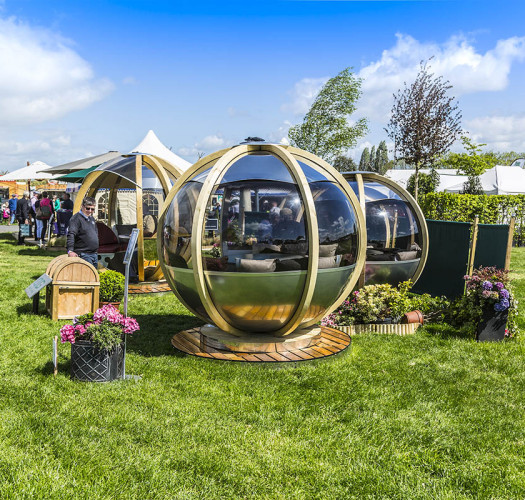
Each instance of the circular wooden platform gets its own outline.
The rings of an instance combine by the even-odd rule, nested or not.
[[[143,282],[134,284],[130,284],[128,292],[130,294],[142,294],[157,293],[161,293],[172,292],[167,282],[163,280],[164,281],[148,282]]]
[[[290,362],[305,361],[327,357],[344,351],[351,344],[351,338],[345,333],[329,327],[317,327],[307,330],[301,330],[283,338],[263,335],[240,337],[235,337],[219,330],[211,325],[182,331],[172,337],[172,345],[181,352],[198,357],[221,360],[248,362]]]

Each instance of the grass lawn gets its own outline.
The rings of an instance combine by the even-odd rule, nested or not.
[[[498,344],[478,344],[448,328],[428,328],[408,337],[366,334],[354,337],[352,349],[338,356],[317,362],[280,365],[239,364],[184,357],[171,348],[170,339],[175,332],[200,323],[172,295],[132,297],[129,313],[138,319],[142,330],[128,343],[127,372],[144,376],[139,382],[120,381],[109,384],[77,383],[69,379],[70,344],[60,346],[59,376],[52,378],[51,340],[60,327],[46,315],[34,316],[23,290],[44,271],[52,256],[36,248],[17,247],[7,235],[0,235],[0,498],[106,499],[239,498],[525,498],[525,341],[519,339]],[[523,305],[525,297],[525,248],[513,251],[514,283]]]

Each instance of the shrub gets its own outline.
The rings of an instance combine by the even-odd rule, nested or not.
[[[125,278],[122,274],[112,270],[106,270],[101,272],[100,273],[100,301],[107,302],[120,302],[124,295]]]

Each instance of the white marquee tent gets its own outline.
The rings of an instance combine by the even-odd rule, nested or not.
[[[517,166],[505,166],[497,165],[480,176],[480,179],[483,191],[488,195],[525,194],[525,169]],[[468,178],[464,175],[457,175],[455,169],[436,169],[441,179],[436,191],[457,193],[461,192]],[[385,175],[406,188],[409,177],[414,173],[414,170],[389,170]],[[421,172],[428,174],[429,169],[422,169]]]
[[[41,171],[51,168],[47,164],[41,161],[37,161],[26,166],[16,170],[8,173],[0,177],[0,180],[5,181],[16,181],[37,180],[52,179],[54,176],[50,173],[43,172]]]
[[[149,130],[144,138],[136,147],[132,149],[131,153],[140,153],[153,155],[165,160],[174,165],[183,171],[188,169],[191,165],[191,163],[185,160],[174,153],[163,144],[152,130]]]

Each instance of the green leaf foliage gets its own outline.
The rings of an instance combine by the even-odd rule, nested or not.
[[[106,270],[100,273],[100,300],[104,302],[116,302],[121,301],[124,295],[125,278],[121,273],[111,270]]]
[[[367,131],[367,120],[363,118],[359,119],[351,126],[348,122],[348,117],[357,110],[355,104],[361,94],[361,80],[352,73],[350,68],[346,68],[326,83],[315,99],[310,109],[304,118],[303,123],[291,127],[288,133],[289,139],[292,145],[313,153],[331,163],[336,157],[341,155],[350,148],[354,147],[358,138],[364,135]]]

